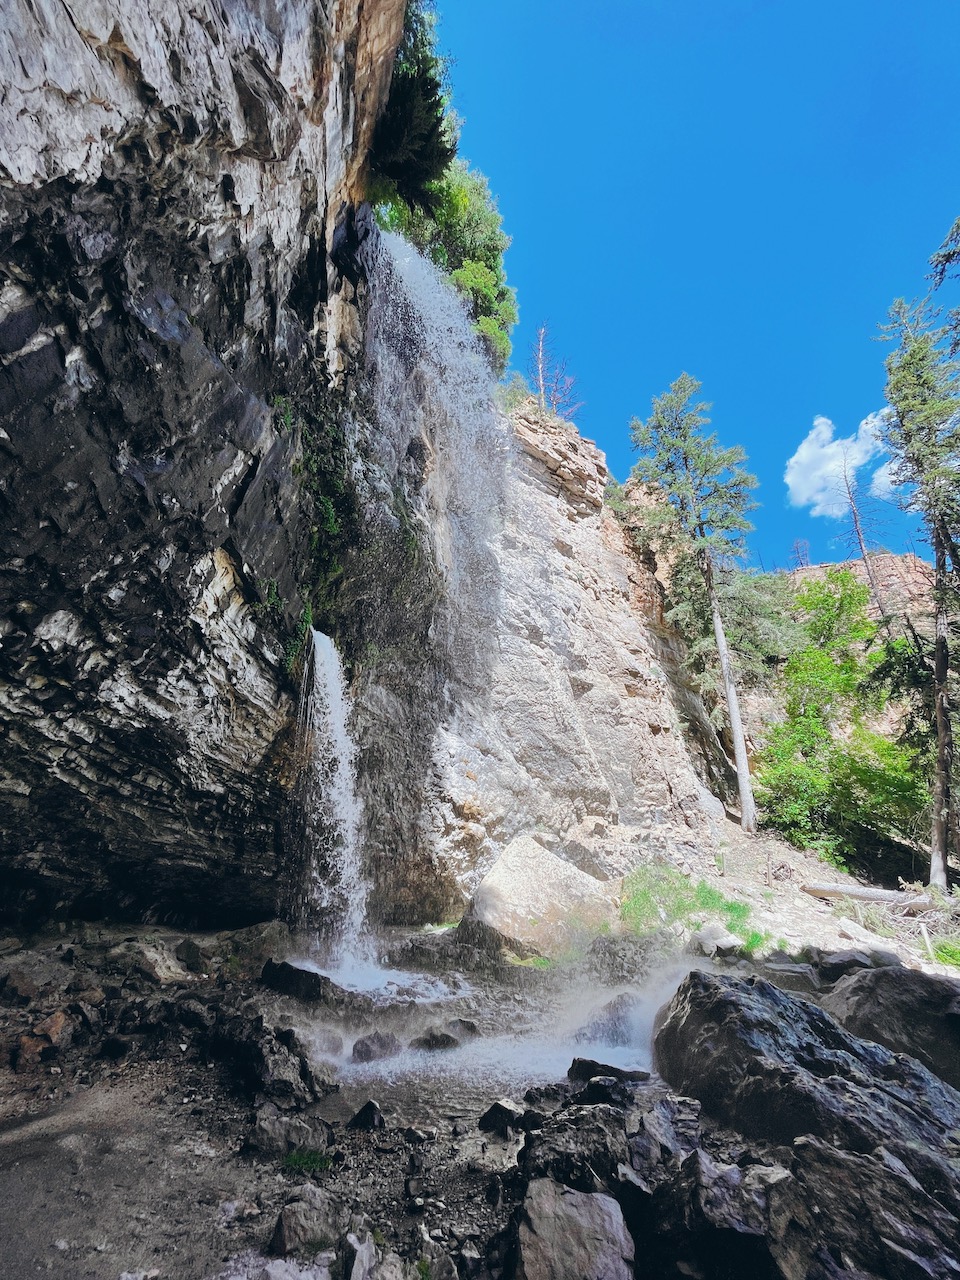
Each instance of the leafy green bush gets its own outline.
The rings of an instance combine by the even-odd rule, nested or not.
[[[787,660],[783,677],[786,719],[773,728],[759,759],[757,795],[765,825],[778,830],[795,846],[816,849],[829,863],[842,867],[880,838],[912,839],[927,801],[927,789],[913,751],[864,726],[863,715],[871,708],[870,675],[878,660],[870,646],[877,630],[866,614],[868,591],[848,570],[829,570],[824,579],[810,581],[796,595],[807,643]]]
[[[496,373],[503,374],[510,354],[509,331],[517,322],[516,292],[507,285],[503,259],[511,239],[502,231],[502,219],[485,176],[460,159],[453,160],[431,186],[429,204],[416,207],[388,196],[382,199],[376,215],[383,229],[399,232],[443,270],[468,302],[477,332],[483,338]]]

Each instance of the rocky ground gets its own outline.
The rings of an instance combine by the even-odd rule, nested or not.
[[[0,940],[0,1216],[8,1224],[0,1276],[42,1273],[63,1280],[337,1280],[571,1277],[841,1277],[851,1280],[959,1276],[960,983],[931,971],[908,939],[846,936],[842,915],[800,892],[799,881],[823,870],[771,845],[771,885],[766,884],[767,845],[731,834],[724,868],[691,868],[752,902],[752,920],[792,949],[753,957],[711,945],[710,931],[681,938],[672,929],[645,943],[601,934],[576,961],[544,969],[477,948],[477,930],[404,936],[390,959],[408,971],[446,975],[448,994],[397,987],[389,1000],[348,993],[320,974],[283,963],[295,944],[279,923],[219,936],[78,924],[44,936]],[[664,954],[683,942],[688,955],[665,977]],[[651,1055],[652,1012],[666,1000]]]

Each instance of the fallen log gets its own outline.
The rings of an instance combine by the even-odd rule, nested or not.
[[[929,894],[877,889],[856,885],[832,884],[815,882],[800,885],[802,891],[812,896],[829,900],[849,899],[855,902],[875,903],[898,908],[906,914],[917,914],[934,908],[936,904]]]

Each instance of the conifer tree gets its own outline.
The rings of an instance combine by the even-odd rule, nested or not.
[[[707,593],[724,689],[737,774],[742,828],[748,832],[756,832],[757,819],[738,697],[722,615],[716,577],[716,564],[742,555],[742,536],[752,527],[745,514],[755,506],[750,497],[757,479],[742,467],[747,458],[740,446],[722,448],[714,434],[707,434],[709,403],[694,401],[702,385],[685,372],[664,393],[653,400],[651,416],[644,422],[635,418],[631,426],[632,439],[641,456],[633,470],[634,480],[663,494],[666,502],[652,505],[648,520],[653,540],[671,541],[692,556]]]
[[[887,378],[886,395],[890,410],[885,417],[884,442],[893,457],[892,475],[903,490],[907,507],[920,513],[934,553],[934,644],[932,678],[937,748],[933,784],[930,884],[947,888],[947,859],[952,810],[951,779],[954,750],[950,693],[949,610],[950,578],[960,576],[960,549],[956,538],[960,520],[960,370],[946,350],[947,329],[931,326],[924,304],[911,307],[901,298],[891,306],[890,321],[883,329],[898,345],[886,360]]]

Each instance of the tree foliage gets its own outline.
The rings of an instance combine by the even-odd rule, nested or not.
[[[515,292],[507,283],[503,259],[511,241],[502,228],[502,219],[486,178],[458,157],[431,183],[429,204],[412,207],[403,201],[389,200],[382,204],[377,214],[384,229],[398,231],[450,276],[451,280],[468,303],[478,333],[483,338],[495,370],[499,376],[506,367],[510,353],[509,333],[518,319]]]
[[[435,184],[456,155],[456,139],[447,122],[443,84],[446,64],[436,51],[435,32],[435,15],[418,0],[409,0],[406,10],[402,43],[397,55],[387,104],[375,127],[371,150],[370,167],[377,198],[402,202],[408,208],[430,210],[435,202]]]
[[[759,758],[758,795],[764,825],[778,830],[796,846],[814,848],[829,860],[839,863],[853,859],[860,861],[892,836],[913,842],[927,801],[924,773],[915,752],[902,743],[893,742],[865,724],[866,713],[878,705],[877,685],[869,679],[880,659],[873,645],[877,627],[867,616],[868,589],[847,569],[830,569],[823,579],[811,579],[797,593],[795,602],[805,642],[788,660],[781,679],[786,718],[774,727]]]
[[[656,494],[644,512],[652,539],[673,548],[675,554],[690,556],[700,575],[710,611],[736,766],[742,825],[747,832],[756,830],[756,817],[744,732],[717,584],[716,567],[740,555],[743,536],[751,527],[746,514],[755,505],[750,495],[757,481],[744,467],[745,455],[741,447],[722,448],[714,434],[706,434],[708,403],[696,399],[702,384],[684,372],[665,393],[653,399],[651,416],[645,421],[634,419],[630,431],[641,456],[632,473],[635,482]]]

